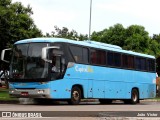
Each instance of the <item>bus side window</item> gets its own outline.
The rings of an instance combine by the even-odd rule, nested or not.
[[[114,53],[114,62],[116,63],[114,63],[116,67],[121,67],[121,54],[119,53]]]
[[[146,59],[145,58],[141,58],[141,70],[147,71],[145,70],[147,70]]]
[[[155,60],[151,59],[148,59],[147,61],[148,71],[153,72],[155,71]]]
[[[96,50],[92,49],[91,52],[91,63],[93,64],[97,64],[97,57]]]
[[[101,65],[106,65],[106,52],[101,50],[99,50],[97,51],[98,59],[98,64]]]
[[[134,69],[134,57],[129,55],[128,56],[128,68],[130,69]]]
[[[83,63],[84,63],[88,64],[89,62],[89,52],[88,48],[83,48]]]
[[[74,45],[70,46],[70,49],[73,57],[75,61],[76,62],[81,63],[82,61],[82,47],[76,46],[72,46]]]
[[[113,52],[108,52],[107,54],[107,58],[108,64],[109,66],[113,66],[114,64],[114,56]]]
[[[124,68],[128,68],[128,62],[127,55],[123,54],[122,57],[122,67]]]
[[[140,59],[141,58],[137,57],[135,59],[135,68],[136,70],[140,70],[141,69],[140,65],[141,67],[140,63]]]

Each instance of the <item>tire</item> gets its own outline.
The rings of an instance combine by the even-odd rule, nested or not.
[[[78,105],[80,103],[81,99],[81,91],[79,87],[73,87],[71,93],[71,98],[68,102],[69,104],[74,105]]]
[[[132,90],[131,99],[131,104],[135,104],[139,103],[139,94],[137,90],[138,89],[134,89]]]
[[[112,103],[112,99],[99,99],[100,104],[111,104]]]
[[[124,100],[125,105],[126,104],[135,104],[139,103],[139,94],[137,89],[133,89],[131,93],[131,99],[128,99]]]

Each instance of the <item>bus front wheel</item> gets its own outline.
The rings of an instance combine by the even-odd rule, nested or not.
[[[69,104],[74,105],[78,105],[80,103],[81,99],[81,92],[80,88],[75,86],[75,87],[72,88],[71,95],[71,99],[69,100],[68,101]]]

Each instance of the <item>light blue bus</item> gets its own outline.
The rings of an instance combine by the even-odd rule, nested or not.
[[[126,103],[137,104],[141,99],[154,98],[156,95],[156,78],[155,61],[155,57],[150,55],[143,54],[125,50],[118,46],[107,44],[91,41],[75,41],[67,39],[61,38],[35,38],[31,39],[27,39],[18,41],[14,44],[12,51],[12,58],[10,62],[10,71],[9,88],[9,92],[10,96],[15,97],[34,98],[38,100],[50,99],[55,100],[66,100],[70,104],[78,104],[83,99],[99,99],[100,103],[104,104],[106,103],[110,103],[114,100],[122,100]],[[7,61],[4,58],[6,50],[3,50],[1,56],[1,60]]]

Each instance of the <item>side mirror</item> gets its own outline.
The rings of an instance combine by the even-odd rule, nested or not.
[[[6,60],[5,58],[8,58],[9,54],[6,53],[11,51],[11,48],[2,50],[2,52],[1,52],[1,60],[7,63],[9,63],[9,60]],[[8,56],[7,56],[8,55]],[[7,57],[6,56],[7,56]]]
[[[48,50],[51,49],[53,49],[54,52],[52,53],[58,53],[55,51],[60,51],[59,48],[61,47],[56,46],[52,46],[50,47],[46,47],[42,48],[42,56],[41,57],[44,61],[52,63],[52,60],[47,59]]]

